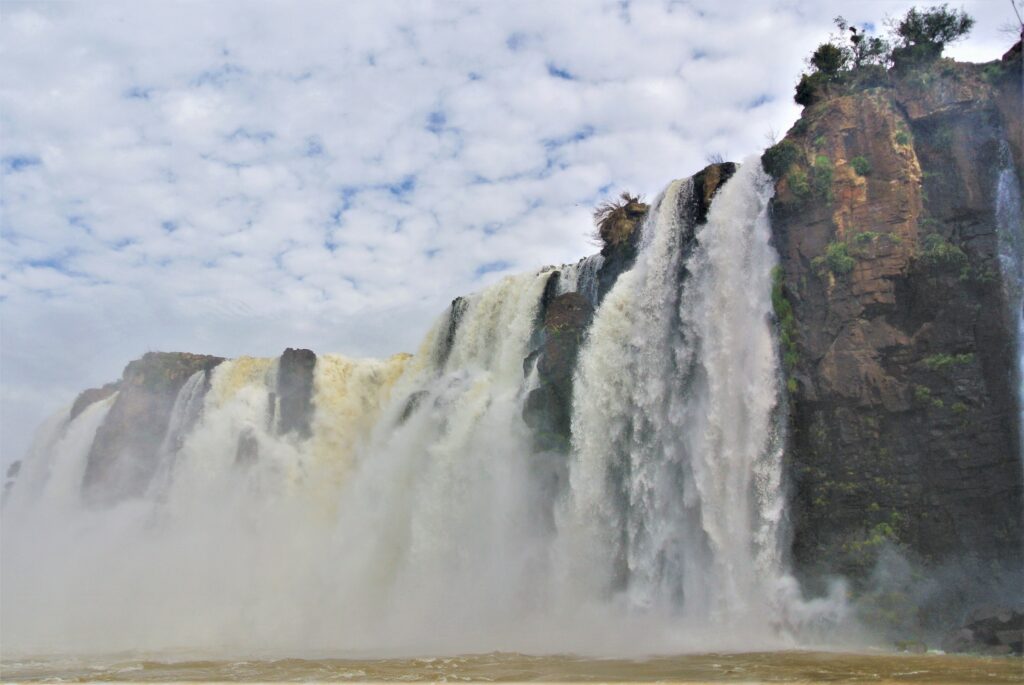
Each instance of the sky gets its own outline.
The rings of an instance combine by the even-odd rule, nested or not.
[[[626,189],[653,197],[672,179],[691,175],[715,157],[738,161],[765,148],[800,116],[791,96],[807,55],[831,32],[834,15],[878,27],[914,3],[888,0],[729,1],[406,1],[291,2],[266,0],[75,2],[0,2],[0,465],[19,459],[41,420],[71,403],[80,390],[117,379],[126,363],[149,351],[189,351],[229,356],[276,356],[288,345],[365,357],[415,350],[428,327],[454,297],[482,288],[508,274],[574,261],[594,251],[591,208]],[[1014,20],[1009,0],[981,0],[961,5],[978,20],[971,37],[946,53],[971,62],[997,59],[1014,41],[1002,28]]]

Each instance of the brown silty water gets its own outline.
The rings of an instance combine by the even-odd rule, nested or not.
[[[496,653],[450,657],[376,659],[184,660],[112,656],[107,659],[49,658],[3,661],[0,673],[4,681],[65,682],[105,681],[128,682],[284,682],[288,681],[541,682],[828,683],[1024,683],[1024,661],[1019,658],[871,653],[864,654],[800,651],[781,651],[737,654],[708,654],[652,657],[641,659],[598,659],[568,656],[534,656],[512,653]]]

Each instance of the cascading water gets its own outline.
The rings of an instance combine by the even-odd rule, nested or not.
[[[580,260],[575,264],[561,266],[558,288],[559,295],[570,292],[577,292],[585,297],[595,308],[598,304],[599,287],[598,274],[605,260],[602,254],[595,254]]]
[[[584,563],[605,568],[604,591],[621,591],[635,608],[679,616],[695,622],[715,621],[739,625],[737,618],[772,619],[765,602],[780,576],[781,448],[775,417],[779,395],[778,362],[771,326],[770,275],[775,262],[766,212],[771,186],[756,163],[747,163],[718,194],[705,225],[697,228],[696,241],[689,240],[694,228],[687,215],[692,189],[689,182],[675,181],[654,204],[643,229],[640,254],[633,270],[620,278],[598,312],[578,368],[573,425],[575,456],[571,469],[572,496],[565,514],[566,526],[578,533]]]
[[[1016,380],[1018,384],[1019,432],[1024,436],[1024,216],[1021,199],[1021,183],[1016,172],[1009,146],[1004,140],[1000,148],[1000,169],[998,178],[996,200],[996,212],[999,241],[1000,264],[1011,320],[1016,325],[1016,338],[1015,343],[1017,354]],[[1021,441],[1022,468],[1024,468],[1024,437]]]
[[[636,267],[620,277],[599,308],[577,367],[571,454],[535,453],[522,415],[525,398],[537,382],[536,366],[525,370],[551,270],[508,278],[476,295],[458,299],[427,335],[418,353],[377,361],[320,355],[314,366],[310,436],[279,430],[278,360],[242,357],[190,377],[177,396],[152,482],[144,494],[99,507],[82,502],[81,483],[93,436],[116,397],[95,404],[69,423],[63,416],[46,425],[4,509],[3,631],[8,652],[208,649],[219,653],[460,652],[498,649],[527,651],[644,652],[779,644],[780,531],[783,510],[778,419],[778,363],[770,325],[769,183],[753,159],[720,190],[705,225],[696,227],[690,215],[690,182],[674,182],[655,203],[644,226]],[[563,269],[559,291],[575,290],[596,303],[600,255]],[[568,467],[568,485],[552,489],[547,472]]]

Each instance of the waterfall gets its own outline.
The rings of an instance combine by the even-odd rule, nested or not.
[[[494,650],[631,653],[778,644],[781,615],[777,597],[786,587],[780,555],[783,512],[778,361],[770,323],[770,272],[775,263],[766,211],[771,188],[756,159],[749,161],[720,189],[704,225],[694,224],[691,181],[675,181],[657,198],[642,229],[638,259],[601,302],[576,367],[570,453],[537,452],[522,416],[526,396],[538,383],[536,364],[523,364],[535,351],[551,269],[509,277],[478,293],[455,300],[429,331],[416,354],[379,360],[320,355],[313,368],[310,431],[281,432],[280,360],[240,357],[188,378],[173,403],[155,477],[147,490],[100,506],[83,504],[79,492],[92,438],[117,396],[95,404],[69,422],[66,411],[48,424],[5,506],[2,622],[7,649],[27,652],[204,649],[227,654],[446,653]],[[578,292],[596,304],[600,254],[563,268],[557,292]],[[552,471],[569,474],[552,488]]]
[[[570,292],[577,292],[585,297],[595,308],[598,304],[598,294],[599,290],[598,273],[604,264],[604,256],[599,253],[582,259],[574,264],[563,265],[560,269],[560,279],[558,285],[558,295]]]
[[[604,570],[596,580],[607,591],[624,593],[630,605],[644,611],[668,612],[689,620],[728,623],[770,617],[763,602],[780,573],[781,445],[774,418],[779,395],[779,365],[771,327],[770,277],[777,258],[769,244],[770,230],[766,214],[771,185],[755,161],[745,164],[717,195],[706,224],[695,229],[688,215],[692,190],[690,181],[676,181],[656,200],[644,225],[637,265],[617,282],[598,312],[578,367],[573,420],[574,459],[571,466],[572,499],[563,517],[581,543],[583,565]]]
[[[1018,390],[1019,428],[1021,447],[1022,468],[1024,468],[1024,216],[1021,199],[1021,182],[1017,175],[1008,143],[1004,140],[1000,147],[1000,169],[998,177],[996,199],[996,213],[999,244],[999,258],[1011,321],[1015,326],[1016,367],[1015,371]]]

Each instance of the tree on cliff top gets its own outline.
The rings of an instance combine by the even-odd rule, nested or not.
[[[868,26],[863,26],[859,29],[846,21],[841,15],[833,20],[840,33],[831,35],[828,41],[819,45],[808,59],[809,72],[803,74],[796,88],[795,100],[798,104],[810,105],[829,83],[841,83],[849,80],[851,74],[864,73],[869,66],[884,67],[889,60],[889,44],[886,40],[876,36],[870,35]]]
[[[892,58],[895,64],[923,61],[938,58],[946,45],[961,39],[969,33],[975,22],[964,10],[952,10],[945,3],[922,11],[912,7],[901,20],[890,24],[894,38],[899,42],[899,46],[892,51]]]
[[[944,4],[922,12],[912,7],[903,18],[894,26],[894,32],[901,40],[904,46],[929,44],[943,47],[948,43],[954,42],[966,36],[974,25],[975,20],[962,10],[950,10],[948,5]]]
[[[846,21],[845,17],[837,16],[833,21],[841,33],[849,33],[850,48],[846,48],[849,56],[848,60],[854,70],[873,65],[884,66],[888,63],[891,50],[890,42],[882,37],[871,35],[868,25],[862,25],[859,29]]]

